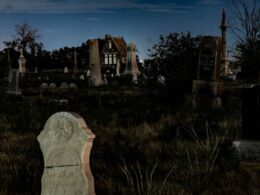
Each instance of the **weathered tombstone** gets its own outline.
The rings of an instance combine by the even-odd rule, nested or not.
[[[64,69],[64,73],[68,73],[69,71],[67,67],[65,65]]]
[[[95,195],[94,180],[90,168],[89,159],[90,153],[95,136],[87,126],[83,118],[74,113],[60,112],[51,116],[46,123],[43,130],[38,137],[41,149],[43,153],[44,161],[44,172],[42,178],[42,195]]]
[[[260,161],[260,85],[257,85],[247,89],[244,89],[242,97],[242,140],[238,140],[233,142],[233,144],[237,150],[239,155],[240,159],[247,160],[253,160]]]
[[[19,70],[15,69],[11,69],[9,72],[8,90],[7,93],[11,94],[20,95],[21,93],[21,91],[19,89]]]
[[[217,37],[205,36],[202,40],[200,46],[199,63],[198,80],[214,81],[219,79],[219,75],[220,63],[220,52],[217,51],[220,50],[221,39]]]
[[[220,78],[221,46],[221,38],[219,37],[205,36],[204,38],[203,36],[200,46],[199,60],[198,69],[198,73],[197,80],[193,80],[193,93],[199,94],[198,93],[202,90],[207,89],[209,90],[211,94],[216,96],[221,94],[222,87],[222,83],[218,81],[220,80]]]
[[[240,167],[242,167],[251,178],[253,191],[252,194],[260,194],[260,181],[259,177],[260,169],[260,115],[260,84],[252,87],[245,89],[242,94],[242,139],[234,141],[233,145],[237,152],[237,156],[240,161]]]
[[[223,84],[220,80],[221,61],[222,43],[221,37],[205,36],[202,39],[200,44],[198,70],[197,80],[193,80],[193,86],[192,90],[193,96],[193,107],[196,107],[200,105],[204,106],[205,105],[210,105],[213,107],[221,107],[222,103],[220,97],[223,91]]]

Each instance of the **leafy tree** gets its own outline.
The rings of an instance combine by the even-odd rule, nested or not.
[[[169,35],[165,36],[160,35],[160,38],[158,43],[154,45],[150,51],[150,55],[151,59],[148,61],[146,61],[146,73],[148,77],[152,77],[157,80],[159,75],[165,78],[166,85],[170,86],[176,83],[185,82],[190,82],[195,78],[198,61],[198,49],[200,37],[192,37],[190,32],[185,33],[170,33]]]
[[[87,42],[85,42],[79,47],[67,47],[61,48],[58,50],[54,50],[51,55],[51,64],[49,68],[58,69],[64,68],[65,66],[71,69],[73,69],[74,65],[74,53],[76,50],[77,65],[78,71],[79,69],[84,70],[87,68],[88,64],[88,47]]]
[[[232,15],[229,24],[233,33],[237,39],[237,45],[236,49],[238,53],[235,57],[237,58],[238,62],[242,67],[242,77],[246,79],[257,79],[260,69],[260,50],[259,52],[260,46],[260,10],[259,3],[255,0],[232,0],[233,4]]]

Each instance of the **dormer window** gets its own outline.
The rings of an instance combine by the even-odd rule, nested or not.
[[[109,49],[112,49],[112,42],[110,41],[109,40],[108,45]]]

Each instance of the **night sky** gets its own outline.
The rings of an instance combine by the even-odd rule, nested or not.
[[[57,49],[66,46],[80,46],[82,43],[91,38],[102,38],[106,34],[110,34],[114,36],[123,36],[127,43],[132,42],[136,42],[139,52],[139,56],[146,59],[149,54],[147,50],[152,47],[152,45],[158,41],[160,34],[166,35],[171,32],[184,32],[191,31],[192,35],[220,35],[219,25],[221,20],[221,12],[223,8],[227,8],[227,16],[231,5],[229,0],[132,0],[0,0],[0,49],[4,48],[3,41],[11,40],[14,33],[14,26],[26,21],[31,25],[38,29],[45,49],[50,50]],[[227,32],[230,40],[229,47],[233,47],[231,43],[233,39],[231,32]]]

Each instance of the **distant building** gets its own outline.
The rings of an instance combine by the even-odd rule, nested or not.
[[[134,43],[127,44],[123,37],[114,37],[110,35],[105,35],[104,39],[93,39],[88,41],[89,45],[89,66],[91,70],[91,76],[93,84],[96,86],[102,85],[104,78],[112,78],[116,76],[125,75],[126,73],[131,75],[134,77],[133,79],[136,83],[137,77],[140,73],[137,66],[136,47]],[[130,59],[130,51],[132,56]],[[134,50],[131,49],[134,47]]]
[[[122,77],[131,78],[133,83],[138,83],[138,77],[141,73],[138,67],[137,48],[135,43],[126,43],[123,37],[114,37],[110,35],[105,35],[104,39],[100,39],[100,38],[88,40],[88,49],[85,50],[89,53],[88,60],[88,67],[79,70],[76,50],[72,52],[73,67],[68,67],[66,63],[65,63],[63,68],[55,69],[51,68],[51,66],[47,69],[38,71],[38,69],[31,71],[25,67],[26,60],[23,54],[23,49],[20,47],[20,56],[18,60],[19,67],[11,68],[11,62],[8,62],[10,71],[9,78],[9,87],[8,92],[13,92],[21,94],[24,89],[34,89],[39,88],[46,91],[47,88],[53,90],[53,86],[61,86],[62,83],[71,84],[77,84],[82,87],[91,85],[95,86],[106,85],[118,80],[114,78]],[[9,57],[11,59],[10,54]]]

